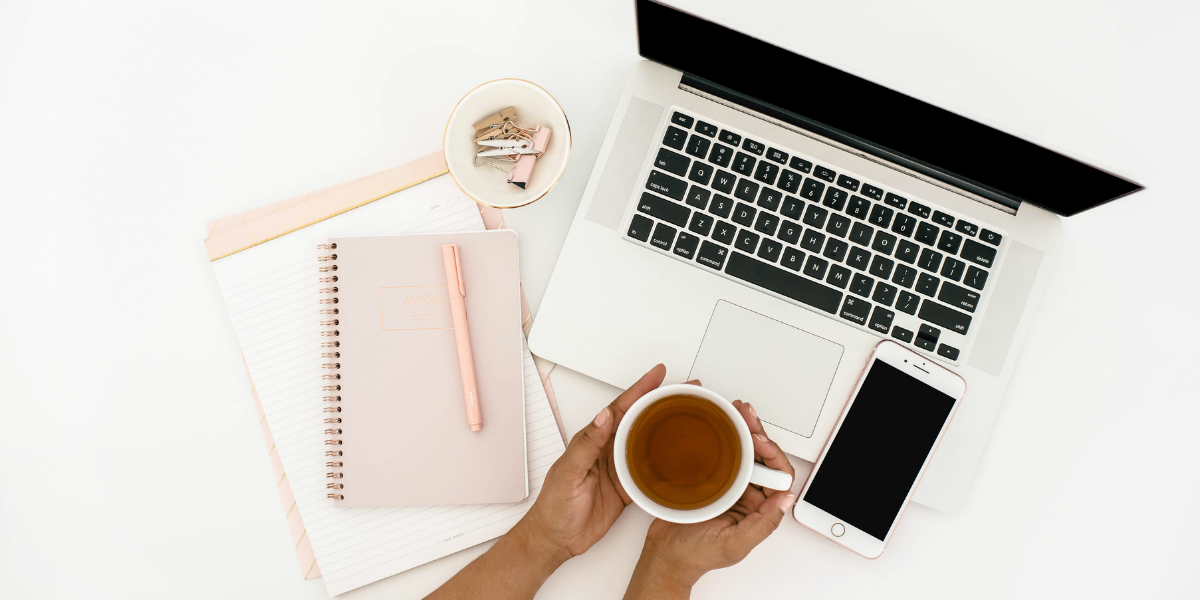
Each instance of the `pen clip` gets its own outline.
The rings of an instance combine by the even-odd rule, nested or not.
[[[443,246],[443,251],[446,252],[447,250],[453,255],[454,267],[454,274],[456,281],[451,281],[448,276],[447,286],[456,284],[459,296],[466,296],[465,283],[463,277],[460,254],[457,244],[448,244]]]

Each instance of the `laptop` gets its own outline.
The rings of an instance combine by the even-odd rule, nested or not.
[[[810,462],[818,456],[876,344],[890,339],[945,365],[967,380],[967,394],[915,494],[916,501],[939,510],[952,510],[963,503],[1055,253],[1063,218],[1143,189],[1126,178],[741,33],[651,0],[636,0],[640,61],[627,82],[531,332],[530,347],[539,356],[618,387],[626,387],[657,362],[665,363],[672,383],[694,378],[726,397],[752,402],[770,435],[787,452]]]

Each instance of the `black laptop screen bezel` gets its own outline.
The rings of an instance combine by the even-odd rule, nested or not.
[[[1023,139],[715,23],[650,0],[635,0],[640,56],[684,73],[683,83],[942,181],[1016,208],[1020,202],[1028,202],[1067,217],[1143,189],[1141,185]]]

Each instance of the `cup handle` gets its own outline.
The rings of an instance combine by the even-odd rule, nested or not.
[[[793,480],[792,476],[784,472],[768,468],[758,463],[753,463],[750,478],[750,483],[774,490],[781,491],[785,491],[790,490]]]

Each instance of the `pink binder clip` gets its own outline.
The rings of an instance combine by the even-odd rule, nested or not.
[[[534,154],[522,154],[515,163],[509,177],[508,182],[521,188],[525,189],[530,178],[537,156],[544,152],[548,146],[549,140],[552,132],[550,128],[539,125],[535,130],[533,136],[533,148]]]

